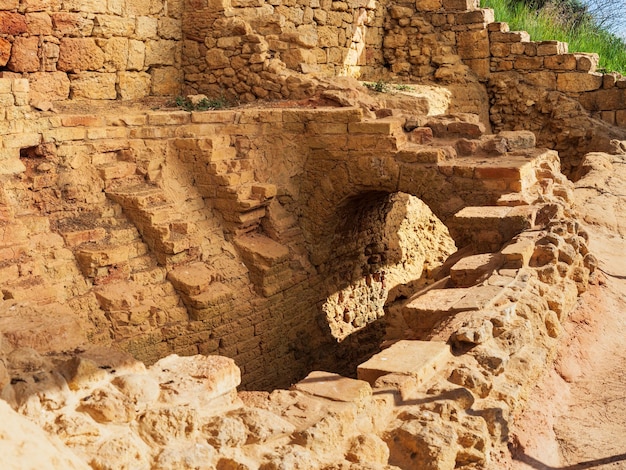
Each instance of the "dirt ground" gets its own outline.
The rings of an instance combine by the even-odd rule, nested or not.
[[[599,261],[599,270],[594,282],[580,300],[579,304],[566,323],[554,367],[546,372],[532,392],[524,413],[516,418],[511,430],[511,455],[506,456],[506,467],[512,470],[543,469],[566,470],[597,469],[626,469],[626,346],[624,339],[626,328],[626,221],[626,159],[622,156],[609,158],[610,164],[593,171],[576,183],[576,204],[591,237],[591,249]]]

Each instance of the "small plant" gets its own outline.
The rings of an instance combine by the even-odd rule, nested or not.
[[[364,85],[365,86],[370,89],[377,92],[381,93],[385,93],[389,91],[389,86],[385,81],[381,79],[376,82],[365,82]]]
[[[217,98],[204,98],[196,103],[193,102],[188,98],[180,96],[176,97],[174,103],[175,106],[189,112],[194,111],[202,111],[222,109],[231,106],[223,95],[219,97]]]
[[[398,85],[394,85],[394,88],[399,91],[406,91],[410,92],[415,91],[415,88],[412,86],[404,84],[396,84]]]

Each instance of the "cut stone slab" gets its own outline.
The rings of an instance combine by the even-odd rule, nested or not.
[[[458,261],[450,270],[450,276],[456,287],[470,287],[479,283],[486,279],[492,272],[501,266],[502,262],[502,257],[497,253],[486,253],[465,257]]]
[[[404,310],[422,313],[451,312],[455,304],[467,295],[469,288],[449,288],[447,289],[433,289],[428,291],[424,294],[412,300],[404,306]]]
[[[168,273],[167,277],[176,289],[181,291],[190,296],[196,296],[207,290],[210,284],[216,280],[216,273],[212,271],[202,262],[198,262],[188,265],[184,265],[174,269]]]
[[[359,380],[363,380],[373,385],[379,377],[389,374],[402,374],[415,377],[420,385],[424,385],[435,373],[443,368],[452,358],[450,347],[446,343],[440,342],[403,340],[396,343],[387,349],[375,355],[370,359],[357,367],[357,376]]]
[[[261,263],[266,265],[271,266],[283,261],[287,260],[289,256],[289,252],[288,248],[265,236],[254,234],[238,236],[235,240],[235,244],[242,252],[243,257],[255,264]]]
[[[535,239],[522,238],[514,241],[502,249],[501,252],[504,258],[504,264],[505,268],[518,269],[523,267],[527,267],[535,248]]]
[[[320,371],[315,371],[310,373],[307,377],[293,386],[293,389],[316,396],[336,401],[359,403],[372,395],[372,390],[370,384],[366,381],[347,378],[337,374]]]
[[[241,383],[241,375],[240,370],[232,359],[221,356],[207,356],[199,355],[184,357],[174,354],[161,359],[149,368],[150,375],[159,382],[161,389],[161,402],[173,404],[184,404],[195,403],[206,404],[221,396],[236,393],[236,387]]]

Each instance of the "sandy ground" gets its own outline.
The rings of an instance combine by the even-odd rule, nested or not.
[[[577,183],[576,198],[578,212],[582,215],[591,237],[591,249],[598,259],[600,270],[589,290],[581,298],[578,306],[565,326],[554,368],[546,372],[531,394],[528,405],[523,414],[516,419],[511,431],[512,438],[510,468],[514,470],[541,469],[577,470],[582,469],[626,469],[626,344],[624,339],[626,325],[626,158],[610,157],[612,163],[599,171],[593,171]]]

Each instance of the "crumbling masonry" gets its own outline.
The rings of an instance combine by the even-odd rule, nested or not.
[[[445,469],[486,467],[507,440],[509,414],[520,408],[530,385],[552,357],[561,326],[596,267],[585,233],[571,209],[571,185],[561,171],[574,170],[586,152],[619,150],[626,129],[626,78],[596,73],[596,55],[567,53],[566,43],[530,41],[526,32],[512,32],[473,2],[425,0],[414,2],[129,0],[123,1],[0,0],[0,101],[2,105],[0,163],[0,387],[7,424],[17,411],[35,424],[21,420],[20,449],[28,449],[30,434],[52,468],[136,469],[211,468],[226,469]],[[289,100],[215,111],[181,111],[165,104],[177,95],[201,94],[230,101]],[[369,92],[354,79],[412,84],[387,93]],[[13,453],[8,468],[22,468],[40,455]]]

